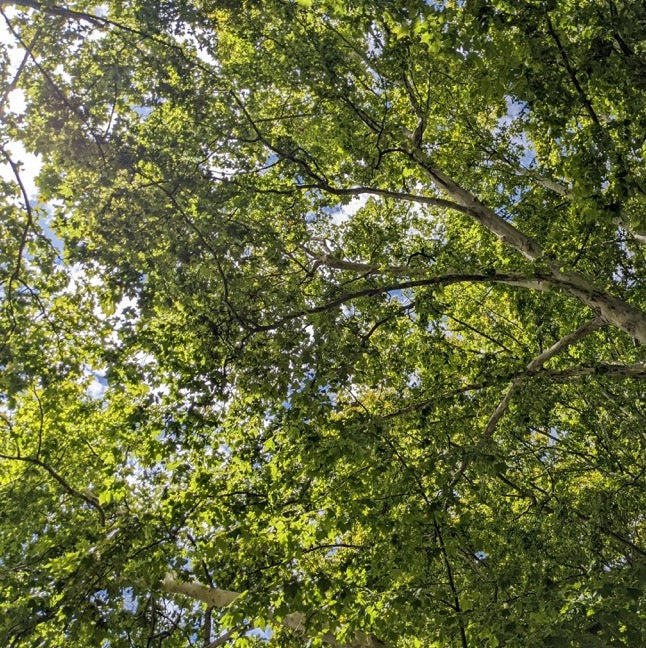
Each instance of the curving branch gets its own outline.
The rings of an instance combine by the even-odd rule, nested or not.
[[[646,344],[646,313],[598,287],[581,275],[565,268],[564,264],[546,254],[539,243],[509,223],[480,201],[476,197],[434,166],[429,155],[418,147],[409,151],[410,157],[422,167],[435,185],[448,196],[463,207],[463,211],[507,245],[521,254],[530,261],[541,262],[549,271],[551,276],[550,280],[564,292],[574,297],[596,312],[608,323],[625,331],[641,344]]]
[[[465,207],[456,202],[440,198],[384,189],[377,187],[364,186],[348,187],[337,187],[325,182],[320,182],[313,184],[304,184],[295,186],[298,189],[317,189],[333,195],[345,196],[347,195],[351,196],[372,195],[387,198],[437,207],[443,209],[450,209],[467,213]],[[290,161],[299,162],[299,160],[293,159]]]
[[[542,175],[531,169],[529,169],[523,166],[514,166],[509,163],[508,162],[518,176],[528,177],[539,185],[565,198],[572,199],[572,190],[564,184]]]
[[[508,390],[492,415],[488,422],[483,435],[483,441],[492,436],[498,423],[502,417],[510,402],[512,396],[519,388],[526,377],[535,374],[549,360],[566,348],[582,339],[594,331],[602,327],[606,324],[602,318],[597,317],[581,326],[576,330],[560,339],[550,347],[541,353],[528,364],[524,373],[513,379]]]
[[[0,147],[0,151],[11,169],[15,179],[20,189],[27,216],[26,222],[23,228],[18,247],[17,257],[15,267],[9,279],[7,294],[10,300],[12,291],[13,282],[17,281],[20,275],[23,258],[29,235],[30,230],[34,227],[35,221],[33,212],[25,185],[22,181],[19,168],[4,147]]]
[[[537,277],[530,277],[514,274],[462,274],[456,273],[422,279],[412,280],[368,288],[349,293],[345,293],[334,299],[322,305],[291,312],[271,323],[252,326],[252,332],[256,333],[274,330],[288,322],[302,317],[332,310],[346,303],[362,297],[368,297],[395,291],[417,287],[436,286],[444,286],[456,283],[496,283],[547,291],[551,286],[549,278]],[[373,273],[375,266],[366,265],[366,273]],[[354,270],[359,269],[362,264],[352,264]]]
[[[626,216],[621,212],[618,221],[620,226],[627,232],[637,241],[642,244],[646,244],[646,232],[641,230],[636,229],[631,225]]]
[[[593,123],[599,128],[601,128],[601,124],[598,116],[592,105],[591,101],[583,89],[580,83],[576,73],[570,62],[569,57],[561,40],[557,33],[548,14],[547,23],[548,33],[556,45],[557,49],[572,83],[575,88],[580,100]]]
[[[0,118],[3,118],[11,92],[16,89],[21,76],[25,69],[30,58],[29,51],[26,50],[20,63],[17,68],[12,80],[5,87],[0,98]],[[29,45],[29,49],[30,51],[40,37],[41,31],[39,28],[34,35]]]

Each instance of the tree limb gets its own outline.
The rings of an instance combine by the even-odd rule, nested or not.
[[[167,574],[161,583],[162,590],[168,593],[175,593],[183,595],[206,604],[207,606],[220,608],[226,607],[239,597],[240,593],[178,580],[171,574]],[[373,636],[357,631],[351,641],[347,644],[340,643],[332,632],[325,633],[322,638],[324,643],[335,648],[390,648],[390,646]],[[306,634],[307,618],[303,612],[294,612],[285,616],[281,622],[284,626],[300,634]],[[221,645],[216,638],[215,645]]]
[[[450,209],[467,213],[464,206],[445,199],[383,189],[376,187],[361,186],[344,188],[336,187],[327,183],[319,182],[318,183],[309,185],[305,184],[296,186],[300,189],[318,189],[334,195],[350,195],[354,196],[365,195],[372,195],[400,200],[438,207],[444,209]]]
[[[520,166],[518,167],[511,165],[517,175],[527,177],[535,181],[539,185],[565,198],[572,198],[572,191],[567,186],[542,175],[530,169]]]
[[[484,440],[490,437],[493,433],[497,424],[502,417],[513,395],[522,384],[524,379],[529,375],[533,374],[537,371],[548,361],[567,347],[577,342],[594,331],[602,327],[606,324],[602,318],[597,317],[581,326],[576,330],[560,339],[549,348],[545,350],[535,358],[528,364],[524,373],[513,379],[508,390],[492,415],[488,422],[483,435]]]
[[[355,299],[373,296],[393,291],[426,286],[444,286],[462,282],[471,283],[497,283],[518,286],[540,290],[548,290],[551,284],[549,278],[535,277],[512,274],[460,274],[456,273],[422,279],[405,281],[398,283],[367,288],[351,293],[346,293],[322,305],[304,309],[290,313],[269,324],[259,324],[251,327],[254,333],[273,330],[290,321],[298,318],[331,310]],[[355,270],[362,264],[352,264]],[[365,266],[369,268],[374,268],[374,266]],[[368,273],[374,271],[369,269]]]
[[[101,524],[105,526],[105,513],[99,502],[98,498],[93,495],[79,491],[73,487],[59,474],[50,466],[41,460],[33,457],[25,457],[17,455],[7,455],[0,452],[0,459],[15,461],[20,461],[34,465],[43,469],[58,483],[59,483],[68,494],[84,501],[99,512]]]
[[[600,364],[595,366],[573,367],[561,370],[526,369],[519,373],[494,378],[477,383],[472,383],[446,391],[382,416],[381,420],[390,420],[434,404],[439,401],[465,393],[479,391],[500,385],[501,382],[508,382],[517,378],[535,377],[539,379],[548,379],[558,382],[565,382],[571,379],[580,379],[595,376],[601,376],[620,379],[646,379],[646,363],[635,363],[628,365]]]
[[[604,326],[605,322],[602,318],[597,317],[581,326],[576,330],[560,339],[549,348],[545,350],[529,363],[524,372],[513,378],[506,392],[489,419],[481,438],[477,445],[476,450],[482,449],[487,442],[493,435],[498,424],[508,407],[513,396],[528,377],[536,374],[546,362],[569,346],[575,343],[594,331]],[[452,489],[462,477],[469,465],[470,461],[469,457],[465,457],[451,482]]]
[[[456,202],[464,207],[463,211],[497,237],[504,243],[524,256],[529,260],[545,264],[549,270],[553,281],[566,293],[576,298],[602,316],[605,321],[625,331],[641,344],[646,344],[646,313],[599,288],[579,274],[565,269],[564,265],[557,260],[547,256],[539,243],[519,230],[482,203],[472,194],[436,168],[431,161],[430,156],[419,148],[409,151],[410,156],[424,169],[434,184]]]
[[[15,267],[9,279],[7,293],[7,297],[11,299],[12,288],[13,282],[19,278],[23,258],[30,230],[34,228],[34,216],[26,188],[21,178],[18,166],[13,160],[4,147],[0,147],[0,151],[11,168],[12,172],[21,192],[27,216],[26,222],[23,229],[19,243],[17,257]]]

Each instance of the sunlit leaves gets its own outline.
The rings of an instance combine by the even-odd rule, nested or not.
[[[32,54],[20,83],[27,99],[26,113],[9,119],[6,134],[44,157],[38,186],[49,211],[25,202],[16,178],[2,183],[1,487],[9,503],[2,522],[3,637],[17,645],[183,645],[204,635],[203,609],[193,600],[161,593],[160,579],[171,570],[184,580],[245,592],[234,607],[213,612],[213,631],[230,628],[241,646],[260,641],[243,636],[250,626],[272,624],[280,646],[295,640],[278,622],[293,612],[303,612],[313,646],[329,631],[341,642],[367,631],[394,646],[632,646],[641,643],[638,601],[643,558],[643,394],[638,369],[644,351],[610,321],[554,351],[548,350],[596,316],[584,303],[589,291],[643,308],[644,256],[637,239],[643,221],[643,90],[639,3],[563,2],[276,2],[112,3],[99,11],[87,3],[21,9],[8,19]],[[531,262],[468,210],[477,201],[541,245],[545,257]],[[448,210],[436,169],[472,193],[473,199]],[[550,276],[554,266],[595,285],[568,291]],[[621,365],[633,367],[633,378],[600,375]]]

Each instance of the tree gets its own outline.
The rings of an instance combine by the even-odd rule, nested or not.
[[[305,0],[64,3],[26,0],[0,4],[11,42],[4,50],[2,151],[10,177],[3,182],[2,293],[2,490],[0,635],[8,646],[176,646],[262,643],[249,629],[272,626],[271,642],[363,646],[635,646],[643,643],[644,519],[644,261],[646,185],[645,9],[638,3],[607,0],[384,1]],[[42,157],[38,202],[31,201],[11,141]],[[25,110],[9,110],[11,92],[24,91]],[[20,65],[8,65],[9,46],[21,51]]]

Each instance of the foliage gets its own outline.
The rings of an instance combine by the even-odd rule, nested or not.
[[[262,643],[248,628],[271,626],[276,646],[304,641],[361,646],[636,646],[644,643],[644,412],[646,133],[646,8],[618,0],[411,0],[117,1],[104,4],[24,1],[0,4],[11,42],[3,51],[1,145],[8,177],[2,182],[0,476],[3,504],[0,531],[0,637],[7,646],[207,646],[218,631],[239,645]],[[167,572],[174,580],[242,593],[231,605],[204,611],[203,598],[161,586]],[[38,200],[29,197],[12,141],[42,156]],[[10,110],[8,98],[24,91],[25,110]],[[19,66],[8,64],[11,46],[25,56]],[[296,612],[305,614],[297,632],[288,621]]]

